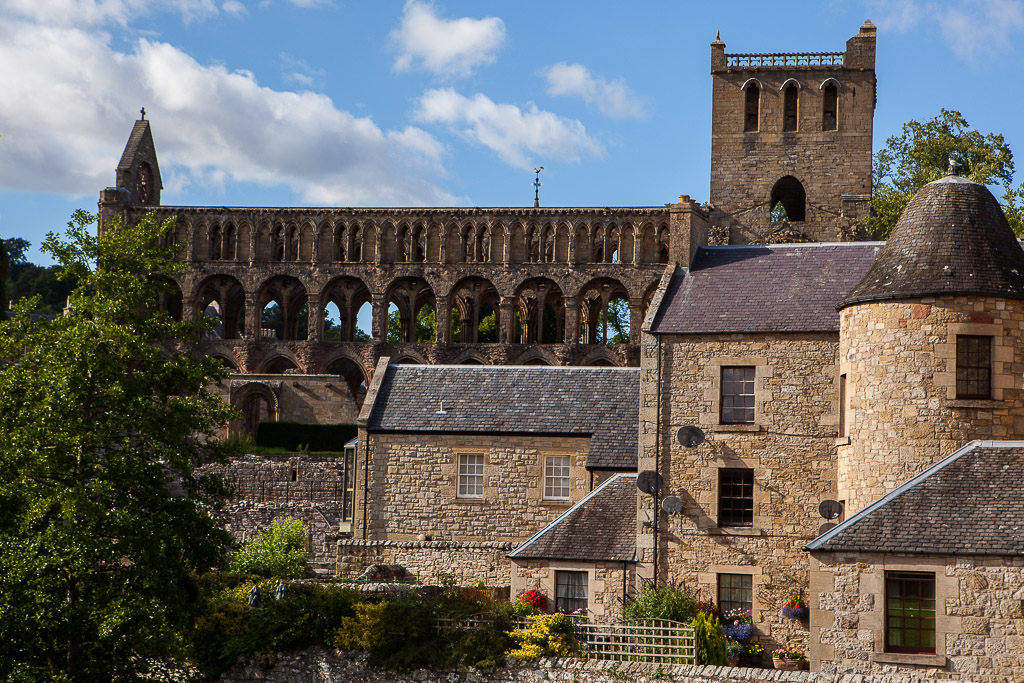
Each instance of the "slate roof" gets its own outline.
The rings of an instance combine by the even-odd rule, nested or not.
[[[655,333],[684,334],[746,332],[838,332],[840,319],[834,307],[866,273],[882,248],[882,243],[862,243],[832,243],[703,247],[699,249],[689,271],[679,269],[670,284],[651,329]]]
[[[1011,556],[1024,555],[1024,441],[973,441],[805,546],[807,550],[834,552],[852,551]]]
[[[587,469],[636,470],[639,426],[639,368],[516,366],[388,365],[367,420],[367,430],[371,432],[416,432],[566,435],[591,437]]]
[[[926,185],[912,198],[875,263],[856,287],[839,303],[839,308],[866,301],[948,295],[969,295],[1024,299],[1024,252],[1012,232],[998,202],[986,187],[957,176],[948,176]]]
[[[541,559],[636,562],[636,513],[637,501],[636,474],[619,474],[606,481],[511,553],[508,557],[516,559]]]

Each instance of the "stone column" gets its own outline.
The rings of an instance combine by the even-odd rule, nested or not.
[[[565,318],[565,343],[579,344],[580,335],[577,297],[565,297],[564,302],[565,306],[564,310]]]
[[[257,293],[252,291],[245,292],[245,327],[246,337],[258,341],[261,334],[260,326],[261,318],[261,312],[258,307],[257,297]]]
[[[373,314],[372,331],[373,340],[382,342],[387,340],[388,309],[383,294],[372,294],[371,298]]]
[[[629,303],[630,311],[630,325],[629,330],[630,340],[630,344],[639,344],[641,336],[641,329],[643,322],[643,299],[630,299]]]
[[[308,314],[307,318],[308,336],[308,340],[312,342],[319,342],[323,340],[324,332],[324,307],[320,299],[319,293],[314,294],[310,294],[308,298]]]
[[[451,321],[450,316],[451,308],[447,298],[437,298],[435,302],[435,318],[437,327],[436,336],[438,344],[450,344],[450,339]]]
[[[515,297],[501,297],[499,301],[499,343],[509,344],[518,342],[514,338],[514,321]]]
[[[182,320],[185,322],[195,322],[199,317],[196,310],[196,299],[191,297],[187,298],[183,298],[182,305]]]

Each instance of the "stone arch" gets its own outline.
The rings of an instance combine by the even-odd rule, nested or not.
[[[589,263],[591,260],[591,233],[590,228],[586,223],[582,223],[575,228],[575,242],[574,247],[575,251],[573,257],[575,262],[581,264]]]
[[[741,88],[744,98],[744,107],[743,132],[757,132],[759,129],[760,99],[763,86],[757,78],[750,78],[745,82]]]
[[[582,288],[578,297],[580,332],[580,344],[612,344],[629,343],[633,332],[630,325],[629,293],[620,281],[610,278],[601,278],[590,281]]]
[[[392,364],[417,365],[427,365],[429,364],[427,360],[419,354],[412,351],[405,351],[391,360]]]
[[[461,261],[464,257],[464,252],[462,244],[462,236],[461,227],[458,223],[451,221],[444,226],[442,235],[442,244],[444,245],[445,257],[445,261],[449,263],[455,263]]]
[[[457,359],[454,364],[459,365],[489,365],[489,361],[480,354],[473,351],[468,351]]]
[[[499,295],[494,285],[488,279],[477,277],[469,277],[461,280],[453,288],[449,296],[449,309],[451,313],[451,341],[458,343],[493,343],[498,341],[502,322],[499,311]]]
[[[427,261],[427,229],[421,221],[416,221],[410,229],[410,239],[409,254],[411,262],[422,263]]]
[[[660,264],[667,264],[669,259],[670,247],[670,232],[667,224],[662,224],[658,230],[656,240],[656,262]]]
[[[240,368],[237,358],[231,352],[224,350],[209,351],[207,355],[218,360],[228,369],[234,372],[238,372]]]
[[[326,254],[329,255],[327,260],[341,263],[349,261],[350,244],[349,243],[349,226],[343,221],[337,221],[328,229],[322,231],[321,258]]]
[[[651,305],[660,285],[660,282],[656,280],[648,287],[644,294],[642,301],[642,309],[641,326],[646,321]]]
[[[151,282],[158,287],[156,295],[157,310],[166,312],[173,319],[180,322],[183,318],[183,296],[182,291],[178,283],[170,277],[165,275],[155,275],[150,278]]]
[[[244,313],[245,309],[245,292],[238,280],[229,275],[213,275],[203,280],[196,288],[193,297],[195,302],[194,315],[195,319],[205,316],[218,318],[217,324],[211,336],[224,339],[240,339],[245,333]]]
[[[615,357],[604,348],[600,348],[593,351],[586,355],[580,363],[581,366],[602,367],[618,367],[619,363]]]
[[[230,403],[241,411],[242,417],[234,421],[232,431],[236,434],[246,434],[255,436],[259,421],[277,421],[279,417],[279,403],[277,395],[272,389],[264,384],[256,382],[250,382],[230,393]]]
[[[369,382],[366,371],[361,362],[345,354],[340,354],[324,364],[323,373],[341,376],[357,408],[361,408]]]
[[[526,225],[520,220],[513,220],[507,227],[509,234],[509,262],[520,263],[527,261],[528,251],[527,246]]]
[[[639,262],[643,264],[651,264],[658,263],[659,252],[658,245],[658,233],[656,227],[650,222],[645,222],[640,229],[640,257]]]
[[[563,343],[565,331],[565,308],[563,291],[555,282],[546,278],[539,277],[527,280],[520,284],[516,291],[517,304],[515,314],[515,339],[520,343]]]
[[[837,130],[838,124],[838,114],[839,88],[841,87],[838,81],[832,77],[822,82],[819,88],[822,92],[822,131],[833,131]]]
[[[513,361],[512,365],[541,365],[552,366],[559,365],[558,359],[551,353],[545,349],[535,348],[524,353]]]
[[[771,191],[769,204],[772,211],[775,212],[777,206],[781,205],[785,217],[782,219],[792,222],[805,221],[806,194],[802,184],[794,176],[788,175],[778,180],[774,185]]]
[[[388,325],[390,329],[390,307],[393,303],[397,309],[398,319],[398,339],[388,340],[409,343],[434,341],[437,337],[436,304],[436,298],[430,285],[423,278],[409,277],[396,280],[388,288],[385,293],[384,304],[388,309]],[[418,317],[425,305],[433,308],[435,313],[435,326],[432,332],[432,339],[418,338],[424,336],[424,331],[418,329]]]
[[[783,124],[782,128],[784,132],[794,132],[798,131],[799,125],[799,93],[800,87],[799,82],[792,78],[787,80],[780,89],[783,94]]]
[[[275,338],[283,340],[303,340],[308,338],[308,298],[305,288],[299,280],[291,276],[279,275],[264,282],[258,291],[256,300],[259,332],[260,337]],[[280,311],[275,315],[272,310],[268,308],[271,303],[275,303]],[[279,322],[275,317],[279,314]]]
[[[302,367],[295,358],[288,354],[283,353],[279,353],[261,363],[259,374],[284,374],[290,371],[302,372]]]
[[[337,307],[339,315],[338,335],[329,334],[325,331],[323,341],[337,341],[348,342],[357,341],[358,315],[363,306],[372,302],[371,293],[363,281],[358,278],[350,276],[340,276],[331,280],[322,290],[320,302],[326,325],[327,306],[332,303]]]

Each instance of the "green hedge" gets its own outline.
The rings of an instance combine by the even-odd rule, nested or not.
[[[303,450],[314,451],[341,451],[343,446],[357,435],[357,426],[353,424],[320,425],[289,422],[259,422],[256,435],[256,446],[270,448],[283,448],[290,451]]]

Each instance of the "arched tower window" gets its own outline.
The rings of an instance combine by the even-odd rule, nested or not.
[[[792,176],[785,176],[776,182],[772,190],[770,200],[772,222],[787,221],[804,221],[806,198],[805,191],[801,183]]]
[[[834,82],[828,82],[823,89],[822,128],[823,131],[833,131],[837,130],[838,88]]]
[[[794,132],[798,130],[798,87],[793,83],[791,83],[784,88],[784,108],[783,131],[788,132]]]
[[[756,82],[751,82],[745,88],[744,130],[744,132],[755,132],[759,130],[759,112],[760,88]]]

